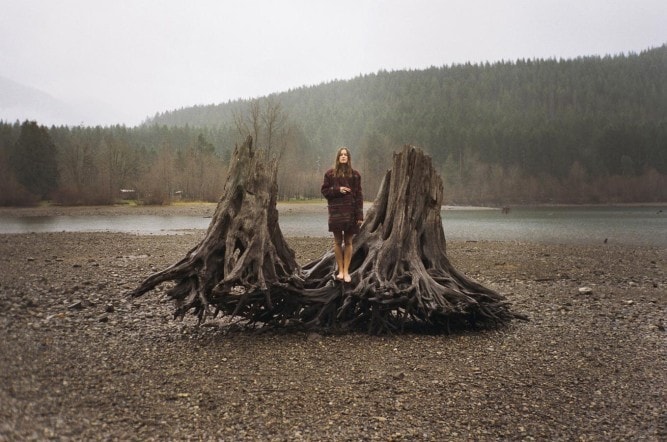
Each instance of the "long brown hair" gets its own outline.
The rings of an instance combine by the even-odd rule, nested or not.
[[[337,150],[334,166],[334,175],[338,177],[350,177],[353,175],[352,162],[351,156],[349,148],[342,146]],[[344,149],[347,154],[348,160],[346,164],[341,164],[339,160],[341,154]]]

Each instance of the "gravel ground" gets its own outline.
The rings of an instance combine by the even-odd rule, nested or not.
[[[667,252],[663,249],[620,247],[606,244],[581,246],[504,242],[449,242],[448,254],[456,268],[507,295],[514,309],[531,317],[496,330],[437,335],[368,336],[363,334],[323,335],[312,333],[267,331],[261,334],[239,331],[217,318],[197,327],[195,319],[171,320],[172,306],[158,290],[134,300],[123,296],[151,273],[177,261],[204,236],[202,230],[179,235],[148,236],[108,233],[57,233],[0,235],[0,440],[624,440],[667,440],[667,361],[666,354]],[[327,238],[287,238],[302,264],[320,256],[331,245]]]

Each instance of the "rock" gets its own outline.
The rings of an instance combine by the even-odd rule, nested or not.
[[[589,287],[580,287],[578,290],[579,294],[586,295],[592,294],[593,292],[593,290]]]
[[[27,300],[25,306],[28,308],[33,308],[38,306],[38,304],[36,300],[31,298]]]
[[[70,310],[82,310],[84,307],[83,303],[81,300],[77,300],[66,307]]]
[[[307,341],[311,342],[314,341],[321,341],[323,336],[317,333],[309,333],[307,337]]]

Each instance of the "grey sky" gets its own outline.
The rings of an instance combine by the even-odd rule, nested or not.
[[[453,1],[417,0],[254,1],[191,0],[0,0],[0,75],[68,101],[100,101],[117,110],[119,121],[106,121],[101,124],[121,123],[134,125],[157,112],[200,104],[218,103],[239,98],[248,98],[336,79],[346,79],[384,69],[421,68],[467,62],[514,60],[521,58],[564,58],[637,52],[667,43],[667,0],[457,0]]]

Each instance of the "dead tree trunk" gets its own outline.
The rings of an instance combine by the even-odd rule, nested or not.
[[[150,276],[129,295],[137,297],[167,281],[172,281],[176,283],[166,294],[176,302],[175,316],[182,316],[191,309],[202,321],[211,308],[217,313],[245,316],[251,320],[269,322],[279,316],[279,306],[275,306],[270,293],[289,287],[299,287],[299,269],[294,253],[287,244],[279,228],[276,204],[277,191],[276,176],[278,163],[265,157],[265,152],[253,150],[252,139],[249,135],[245,142],[233,152],[224,190],[204,239],[186,254],[183,259],[164,270]],[[269,308],[268,316],[264,310],[264,306]]]
[[[419,149],[407,145],[393,157],[393,168],[387,172],[373,206],[368,211],[360,232],[355,238],[351,269],[352,282],[348,284],[334,279],[335,259],[332,250],[300,269],[279,228],[276,201],[276,161],[268,162],[252,150],[252,138],[234,152],[225,189],[205,238],[178,263],[149,277],[131,295],[139,296],[168,280],[177,283],[166,293],[177,302],[175,316],[182,316],[191,309],[202,320],[208,311],[245,318],[252,324],[292,325],[321,329],[364,329],[372,333],[401,330],[408,324],[448,330],[450,326],[499,324],[522,316],[512,313],[503,295],[468,278],[453,267],[447,257],[445,237],[440,215],[443,196],[443,186],[428,157]]]
[[[502,295],[470,279],[453,267],[446,254],[446,242],[440,214],[443,198],[443,183],[431,165],[431,160],[421,150],[411,146],[404,146],[401,152],[394,154],[392,169],[387,172],[373,205],[368,211],[360,232],[354,239],[354,252],[350,268],[352,280],[350,285],[332,282],[331,277],[335,269],[335,258],[332,251],[304,266],[305,292],[321,300],[321,308],[302,319],[326,326],[337,324],[346,327],[362,326],[371,332],[402,329],[407,323],[449,329],[450,325],[502,323],[521,316],[510,312],[508,304]]]

